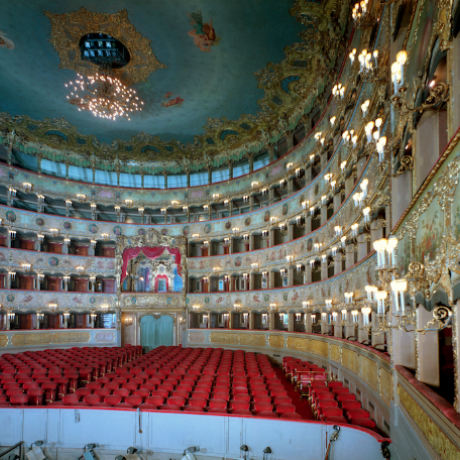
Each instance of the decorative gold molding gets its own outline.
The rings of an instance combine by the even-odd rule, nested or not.
[[[79,11],[75,12],[59,14],[43,11],[50,21],[52,30],[50,41],[55,48],[61,61],[59,66],[87,76],[93,75],[99,70],[98,66],[89,61],[82,60],[79,44],[81,37],[91,33],[104,33],[116,39],[126,47],[130,54],[130,60],[126,66],[114,70],[115,75],[123,81],[128,86],[142,81],[146,81],[149,75],[159,69],[167,67],[159,62],[153,53],[149,40],[142,36],[128,20],[128,13],[126,8],[114,14],[100,13],[89,11],[82,7]]]
[[[442,460],[452,460],[460,458],[460,450],[446,434],[431,418],[399,383],[397,389],[400,403],[409,416],[421,431],[433,449],[435,450]]]

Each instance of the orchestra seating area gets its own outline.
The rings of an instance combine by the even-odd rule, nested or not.
[[[362,409],[361,404],[349,390],[341,381],[328,380],[327,375],[324,369],[314,364],[291,357],[283,357],[283,368],[286,378],[295,384],[297,389],[300,393],[301,397],[307,397],[311,405],[311,407],[317,419],[323,421],[330,423],[348,423],[371,429],[375,429],[376,425],[374,421],[370,419],[370,415],[368,411]]]
[[[305,417],[296,412],[296,406],[288,395],[288,390],[267,356],[262,354],[248,353],[241,350],[233,351],[216,348],[183,348],[179,346],[159,347],[143,355],[142,348],[128,346],[123,348],[72,348],[68,350],[49,350],[1,355],[0,360],[0,407],[21,406],[75,407],[112,408],[139,408],[143,410],[202,412],[299,420]]]

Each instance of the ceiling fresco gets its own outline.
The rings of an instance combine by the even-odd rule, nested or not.
[[[15,2],[4,2],[0,27],[0,79],[0,129],[17,148],[53,160],[62,158],[63,150],[71,164],[82,164],[93,154],[101,161],[141,162],[157,163],[171,172],[186,169],[196,170],[210,164],[216,166],[231,159],[235,160],[282,136],[285,131],[294,127],[302,115],[310,110],[328,82],[345,27],[348,8],[348,1],[259,0],[231,1],[226,0],[166,2],[159,0],[106,1],[102,0],[59,1],[35,0],[28,2],[28,9],[18,8]],[[97,67],[77,56],[80,36],[95,32],[107,33],[124,44],[133,58],[123,71],[122,78],[134,88],[145,103],[142,111],[135,114],[131,121],[120,119],[114,121],[93,117],[90,112],[80,111],[66,99],[67,92],[64,84],[76,77],[76,71],[89,75]]]

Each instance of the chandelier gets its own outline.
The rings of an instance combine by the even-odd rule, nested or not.
[[[132,113],[142,110],[143,103],[136,94],[136,91],[123,84],[120,79],[112,75],[110,71],[104,72],[92,76],[84,77],[77,73],[78,79],[65,84],[65,88],[70,88],[71,92],[67,97],[71,102],[78,106],[79,111],[86,110],[92,112],[94,116],[107,119],[115,120],[121,116],[129,120]]]

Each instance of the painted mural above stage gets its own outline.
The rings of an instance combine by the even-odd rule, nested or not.
[[[117,296],[119,305],[135,308],[153,304],[157,307],[170,306],[185,306],[185,280],[187,276],[186,249],[186,237],[173,237],[165,235],[150,227],[143,235],[131,236],[119,235],[117,239],[116,261]]]

